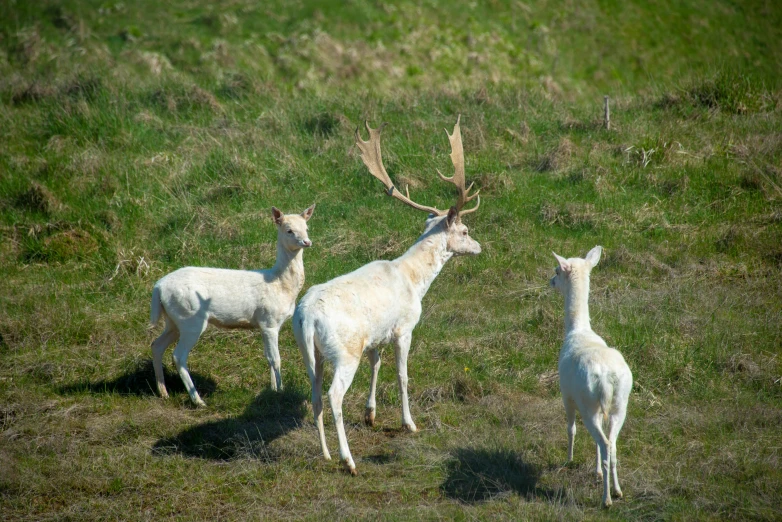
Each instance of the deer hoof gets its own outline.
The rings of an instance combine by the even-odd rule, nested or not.
[[[365,425],[369,426],[370,427],[374,427],[375,425],[375,410],[373,409],[367,408],[365,411],[365,415],[364,419]]]

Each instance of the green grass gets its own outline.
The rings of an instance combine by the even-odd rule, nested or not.
[[[0,5],[0,459],[0,509],[5,519],[293,518],[482,519],[778,519],[782,488],[779,435],[782,425],[782,89],[782,10],[770,2],[505,2],[479,3],[239,2],[5,2]],[[423,229],[423,215],[387,198],[362,165],[353,146],[353,130],[365,120],[390,123],[383,135],[385,165],[393,179],[409,185],[414,200],[444,208],[454,195],[434,174],[451,170],[445,132],[461,113],[467,176],[481,188],[482,207],[466,220],[483,254],[449,262],[426,296],[409,363],[411,406],[420,433],[402,434],[392,349],[384,351],[378,393],[378,428],[361,425],[369,372],[363,364],[344,403],[348,436],[361,475],[354,479],[321,458],[308,400],[310,389],[289,325],[280,334],[285,394],[272,394],[260,340],[254,333],[208,330],[190,356],[191,372],[209,408],[194,410],[167,356],[168,401],[155,397],[149,345],[161,328],[147,326],[151,287],[160,276],[185,264],[261,269],[274,263],[272,204],[290,213],[318,203],[309,230],[315,246],[304,254],[308,286],[405,251]],[[601,488],[593,479],[593,442],[580,426],[574,465],[564,468],[567,435],[555,368],[563,329],[563,301],[546,287],[555,262],[550,252],[581,256],[598,243],[606,250],[592,277],[592,327],[624,354],[636,377],[628,418],[619,441],[620,477],[626,497],[605,514],[599,509]],[[603,94],[612,98],[612,131],[601,128]],[[327,439],[335,455],[336,436],[327,410]]]

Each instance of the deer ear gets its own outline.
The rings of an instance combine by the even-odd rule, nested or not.
[[[455,223],[458,218],[459,211],[457,210],[455,206],[452,206],[449,210],[449,211],[446,218],[446,223],[448,228],[449,228]]]
[[[272,216],[274,223],[278,226],[282,224],[283,213],[280,210],[273,206],[272,209]]]
[[[570,272],[571,268],[571,266],[569,262],[564,258],[553,252],[552,253],[557,260],[559,264],[560,269],[564,272]]]
[[[590,263],[593,268],[597,265],[601,257],[602,250],[602,246],[598,245],[589,251],[585,258],[586,261]]]
[[[315,208],[315,204],[314,204],[301,213],[301,216],[307,221],[310,219],[313,213]]]

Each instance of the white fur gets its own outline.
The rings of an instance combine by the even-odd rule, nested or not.
[[[625,419],[628,401],[633,381],[632,374],[620,352],[607,346],[603,339],[591,330],[588,303],[590,272],[600,259],[602,247],[596,246],[587,255],[585,259],[576,258],[566,259],[554,254],[559,263],[556,274],[549,283],[565,296],[565,339],[559,355],[559,374],[561,391],[567,418],[568,446],[568,461],[573,460],[573,442],[576,431],[575,414],[577,409],[585,426],[596,442],[597,452],[597,474],[604,484],[603,505],[608,508],[611,504],[609,472],[612,476],[616,496],[621,498],[622,494],[617,475],[616,441]],[[608,436],[603,431],[603,419],[608,419]]]
[[[168,396],[164,381],[162,358],[166,348],[179,339],[173,354],[174,362],[192,400],[196,405],[205,406],[194,386],[187,367],[187,360],[189,353],[209,324],[225,328],[248,328],[261,330],[265,355],[270,365],[272,390],[282,390],[282,385],[278,338],[280,327],[293,313],[296,299],[304,283],[302,249],[311,246],[306,223],[314,209],[314,205],[299,215],[284,215],[273,206],[272,216],[278,231],[276,264],[270,269],[254,271],[191,267],[181,268],[161,278],[154,286],[151,304],[151,323],[156,324],[162,315],[165,319],[165,330],[152,344],[153,364],[159,393],[164,398]]]
[[[342,410],[343,398],[353,379],[363,353],[367,351],[372,367],[370,390],[366,406],[365,423],[374,424],[376,403],[375,394],[380,361],[378,344],[394,343],[402,410],[402,425],[412,432],[417,430],[410,413],[407,388],[407,361],[413,330],[421,317],[421,300],[446,262],[454,255],[480,253],[480,245],[468,235],[467,227],[460,222],[454,208],[447,216],[429,217],[425,232],[407,252],[393,261],[375,261],[350,273],[309,289],[296,308],[293,320],[293,330],[312,384],[312,403],[324,458],[331,459],[325,439],[322,411],[323,358],[334,366],[334,377],[328,395],[338,435],[340,457],[352,474],[356,474],[356,468],[348,446],[343,423]]]

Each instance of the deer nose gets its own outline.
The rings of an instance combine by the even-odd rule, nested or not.
[[[308,239],[304,240],[303,239],[303,243],[304,247],[311,247],[312,245],[312,241]]]

